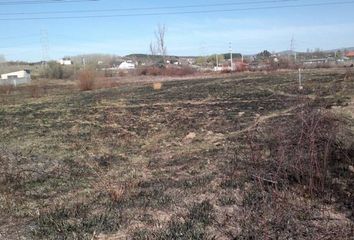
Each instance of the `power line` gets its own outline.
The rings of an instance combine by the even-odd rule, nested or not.
[[[206,4],[183,5],[172,6],[152,7],[129,8],[110,9],[88,10],[76,10],[54,11],[46,11],[30,12],[26,12],[0,13],[0,15],[29,15],[50,14],[54,14],[77,13],[89,13],[108,12],[131,11],[157,10],[176,9],[195,8],[218,7],[248,5],[263,4],[274,3],[278,3],[297,2],[302,0],[264,0],[262,1],[251,1],[247,2],[229,3]]]
[[[327,2],[308,4],[287,5],[275,6],[252,7],[246,8],[227,9],[209,10],[184,11],[168,12],[164,12],[142,13],[115,14],[107,15],[95,15],[73,16],[65,16],[43,17],[35,17],[13,18],[0,18],[0,21],[12,21],[35,20],[45,20],[68,19],[77,19],[104,18],[127,17],[155,16],[174,15],[198,14],[212,13],[229,12],[245,11],[260,10],[281,9],[302,8],[309,7],[330,6],[334,6],[350,4],[354,4],[354,1],[342,1],[340,2]]]
[[[0,49],[8,49],[22,47],[31,45],[31,46],[39,44],[39,42],[26,42],[28,43],[24,43],[8,46],[2,46],[1,44]]]
[[[45,0],[41,1],[37,0],[32,0],[30,1],[8,1],[0,2],[0,5],[23,5],[40,4],[52,4],[65,3],[69,3],[86,2],[96,2],[101,0]]]
[[[49,50],[48,35],[48,31],[46,30],[41,30],[41,37],[40,42],[41,40],[42,56],[42,61],[46,62],[49,58]]]
[[[20,39],[29,38],[38,37],[38,35],[32,34],[30,35],[26,35],[10,36],[2,36],[1,35],[0,40],[7,40],[16,39]]]

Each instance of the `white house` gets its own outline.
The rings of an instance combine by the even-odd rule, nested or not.
[[[30,83],[31,81],[31,75],[29,70],[22,70],[20,71],[3,74],[1,75],[0,84],[1,85],[12,85],[16,86],[21,84]]]
[[[119,66],[118,69],[122,70],[126,70],[135,69],[135,64],[131,61],[126,61],[122,62]]]
[[[62,65],[73,65],[73,63],[70,58],[64,58],[57,61],[57,62]]]

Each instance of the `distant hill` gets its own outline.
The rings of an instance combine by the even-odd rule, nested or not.
[[[148,59],[156,58],[160,58],[161,56],[152,55],[148,54],[130,54],[123,57],[128,58],[150,58]],[[166,58],[170,58],[174,59],[173,58],[177,59],[180,58],[196,58],[199,56],[179,56],[171,55],[167,55]]]
[[[224,53],[220,55],[223,55],[225,60],[229,60],[230,58],[230,53]],[[243,56],[239,53],[231,53],[233,54],[233,58],[240,58]]]
[[[341,48],[326,50],[321,50],[321,52],[325,52],[326,53],[330,52],[345,51],[354,51],[354,47],[348,47],[346,48]],[[293,51],[287,50],[285,51],[277,52],[277,54],[282,55],[287,55],[296,54],[294,53],[298,54],[305,53],[307,52]]]
[[[329,50],[323,50],[326,52],[343,51],[354,51],[354,47],[350,47],[346,48],[341,48]]]
[[[160,58],[160,56],[154,56],[150,54],[133,53],[125,56],[120,56],[108,54],[90,54],[74,56],[70,58],[76,62],[81,62],[84,57],[86,62],[97,62],[98,60],[106,62],[121,62],[128,59],[131,59],[135,61],[139,61],[143,62],[154,61]],[[284,56],[295,54],[304,54],[307,52],[295,51],[286,50],[277,52],[275,53]],[[321,50],[321,52],[328,53],[326,52],[345,51],[354,51],[354,47],[348,47],[344,48],[340,48],[328,50]],[[172,59],[180,59],[182,58],[195,59],[201,56],[184,56],[168,55],[167,58]],[[230,53],[222,53],[217,55],[223,55],[226,60],[230,60]],[[233,58],[241,58],[241,53],[233,53]],[[259,53],[255,53],[253,54],[244,54],[245,57],[255,56]]]

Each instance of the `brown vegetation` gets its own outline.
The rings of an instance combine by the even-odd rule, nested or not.
[[[345,80],[353,80],[353,72],[352,68],[348,68],[350,67],[346,68]]]
[[[196,74],[196,70],[190,67],[186,66],[180,67],[176,67],[174,66],[165,68],[153,66],[149,67],[146,67],[138,70],[138,75],[157,76],[165,76],[180,77],[194,74],[195,72]]]
[[[282,122],[274,121],[275,129],[265,129],[266,132],[261,135],[266,139],[254,139],[255,136],[249,135],[248,140],[252,162],[256,168],[253,177],[257,179],[262,179],[266,180],[270,183],[274,183],[282,186],[297,183],[305,186],[308,193],[312,195],[324,192],[328,183],[328,179],[329,167],[334,164],[337,147],[337,137],[340,127],[339,125],[340,121],[331,113],[322,109],[317,109],[310,105],[300,109],[293,119],[282,120]]]
[[[7,95],[11,93],[15,88],[13,85],[0,85],[0,93],[3,94],[7,94]]]
[[[236,239],[286,239],[290,238],[313,239],[333,238],[340,236],[344,239],[349,239],[354,230],[352,223],[343,216],[333,218],[334,212],[327,205],[331,204],[349,211],[349,218],[353,219],[352,213],[354,206],[350,199],[354,196],[353,185],[353,173],[349,170],[353,163],[353,156],[354,148],[353,133],[348,129],[346,123],[329,111],[308,102],[288,116],[281,116],[271,119],[268,123],[257,125],[255,129],[250,131],[245,138],[248,146],[243,150],[237,150],[234,165],[230,173],[230,179],[225,182],[225,186],[233,186],[234,181],[245,193],[243,200],[241,213],[235,212],[231,221],[220,223],[221,227],[225,229],[226,234]],[[232,228],[232,223],[241,227],[240,231],[227,231]]]
[[[39,85],[33,84],[29,86],[28,87],[29,91],[32,98],[39,98],[41,94],[40,92],[41,90]]]
[[[41,77],[49,79],[73,79],[75,76],[75,66],[64,66],[56,62],[52,61],[45,66],[40,75],[41,75]]]
[[[100,79],[96,79],[94,87],[96,89],[103,89],[114,88],[119,86],[119,83],[116,81],[110,78],[98,78]]]
[[[96,75],[94,71],[90,70],[83,70],[79,72],[78,77],[78,85],[80,90],[83,91],[89,91],[94,89],[96,82]]]
[[[298,91],[297,72],[281,72],[237,74],[227,76],[173,81],[155,80],[164,85],[159,91],[153,90],[154,81],[124,84],[120,87],[82,93],[70,82],[53,80],[46,88],[46,98],[32,99],[25,86],[19,86],[12,95],[1,95],[0,126],[0,238],[11,239],[198,239],[350,239],[353,234],[353,196],[354,182],[353,119],[332,113],[331,107],[335,107],[336,111],[351,110],[350,100],[354,92],[352,82],[344,80],[344,68],[339,71],[315,70],[307,73],[303,91]]]

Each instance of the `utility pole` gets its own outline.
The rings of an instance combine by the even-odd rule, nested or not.
[[[290,47],[290,54],[294,56],[294,57],[295,63],[297,58],[295,51],[295,40],[293,35],[291,40]]]
[[[47,64],[47,62],[49,58],[48,54],[49,50],[48,43],[48,31],[46,30],[41,30],[41,40],[40,38],[42,49],[42,57],[43,65],[46,66]]]
[[[219,64],[218,55],[216,53],[216,66],[218,70]]]
[[[298,71],[299,75],[299,90],[303,90],[302,79],[302,70],[300,67]]]
[[[229,43],[230,55],[231,67],[231,71],[235,70],[233,68],[233,56],[232,43],[231,42]]]
[[[85,71],[86,67],[86,61],[84,57],[82,59],[83,68]]]

